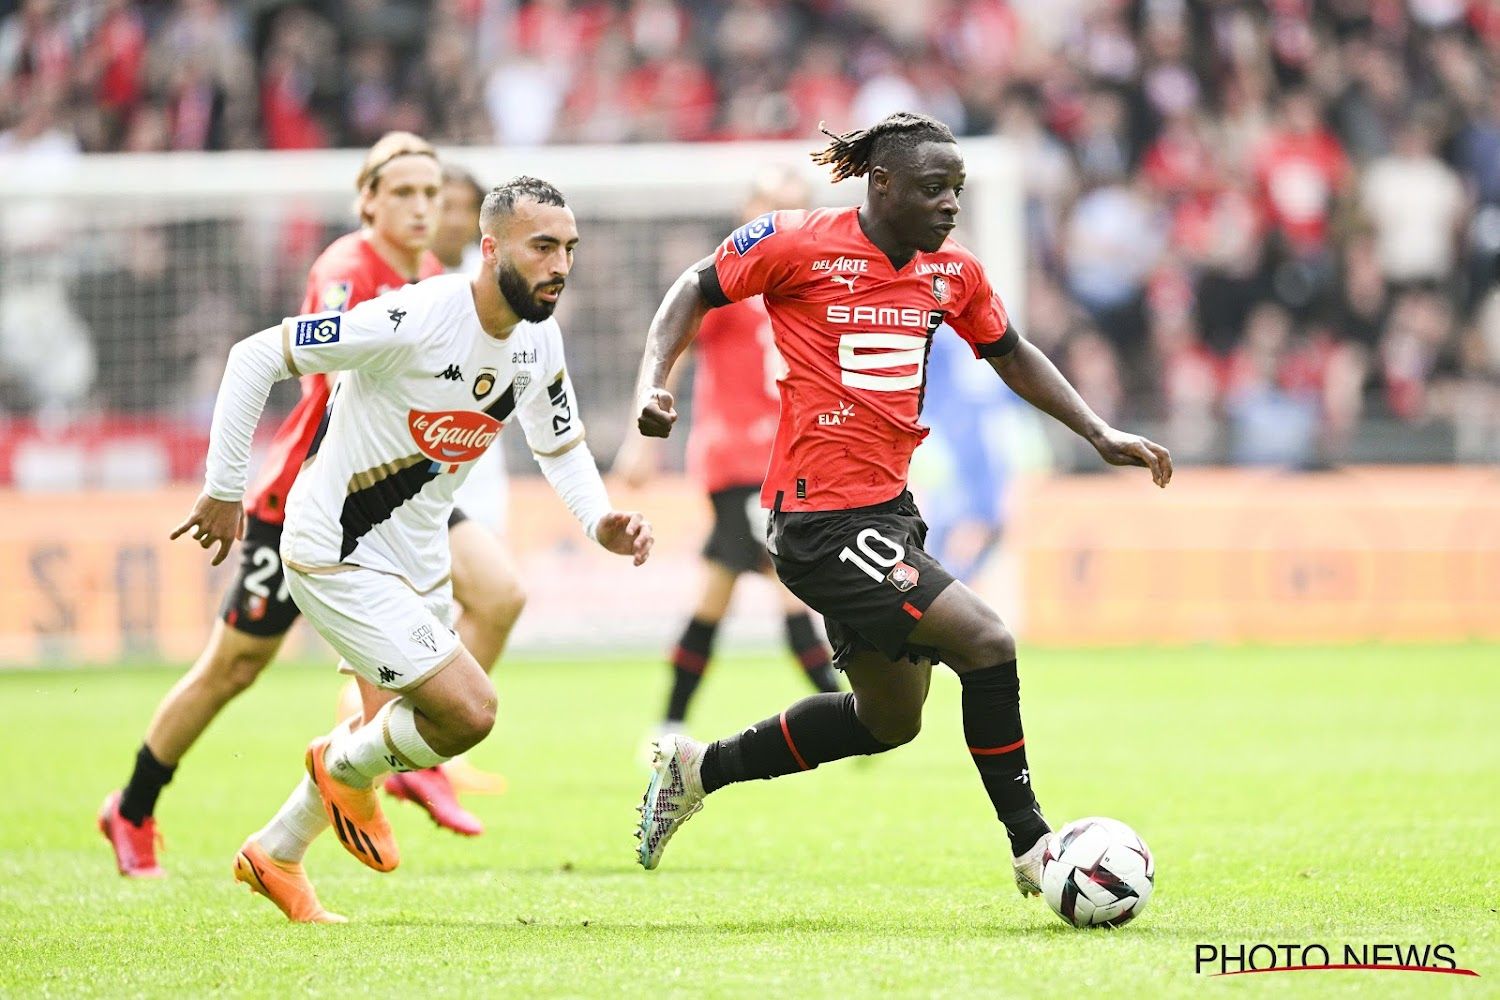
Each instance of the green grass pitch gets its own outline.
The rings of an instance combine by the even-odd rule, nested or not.
[[[506,795],[468,800],[489,827],[483,838],[466,842],[436,829],[409,805],[388,805],[404,853],[401,870],[383,877],[361,867],[325,834],[307,860],[325,904],[355,921],[346,927],[297,927],[229,878],[233,851],[280,803],[296,778],[307,739],[329,728],[338,681],[330,670],[279,664],[223,716],[181,768],[159,809],[170,879],[142,884],[119,879],[92,817],[103,794],[123,780],[149,713],[176,673],[165,669],[0,673],[0,731],[9,764],[0,794],[0,996],[815,996],[1362,995],[1478,997],[1500,993],[1500,646],[1028,651],[1021,662],[1028,742],[1038,793],[1054,824],[1090,813],[1120,817],[1144,835],[1158,860],[1157,890],[1143,917],[1119,931],[1077,932],[1014,890],[1006,845],[963,748],[956,679],[936,671],[924,731],[914,744],[871,762],[838,762],[812,773],[725,789],[677,835],[657,873],[634,865],[632,828],[645,777],[636,751],[663,698],[666,669],[649,658],[514,661],[497,668],[502,721],[472,759],[509,776]],[[1195,943],[1448,944],[1481,978],[1416,973],[1319,971],[1211,979],[1194,974]],[[804,691],[784,655],[731,653],[714,663],[691,721],[698,736],[721,735],[776,712]]]

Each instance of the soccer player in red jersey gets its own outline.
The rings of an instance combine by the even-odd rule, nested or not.
[[[111,843],[121,875],[155,878],[165,873],[156,862],[154,805],[180,760],[228,702],[248,687],[275,656],[299,612],[288,593],[279,552],[285,498],[319,431],[330,394],[330,379],[322,374],[302,378],[302,398],[278,430],[247,498],[241,563],[204,650],[188,673],[168,692],[152,717],[126,787],[107,795],[98,818],[99,828]],[[400,132],[387,134],[369,150],[356,182],[361,229],[332,242],[310,269],[301,312],[341,311],[404,284],[441,273],[442,265],[428,249],[438,225],[441,173],[433,146],[413,134]],[[524,600],[501,545],[479,524],[451,525],[455,598],[464,610],[458,626],[467,647],[487,666],[496,660]],[[403,789],[449,827],[470,834],[481,831],[478,821],[460,807],[440,773],[402,774]],[[486,558],[499,550],[501,560]]]
[[[698,603],[671,654],[672,682],[664,717],[652,739],[683,731],[687,709],[710,663],[717,631],[742,573],[773,573],[765,542],[765,518],[758,499],[778,421],[779,397],[776,384],[784,366],[773,344],[769,317],[759,297],[751,297],[708,313],[697,334],[691,432],[687,441],[688,467],[707,491],[715,520],[703,551],[703,581]],[[780,585],[788,644],[813,686],[824,693],[840,690],[829,650],[818,633],[806,607]],[[808,197],[806,183],[792,171],[777,168],[759,176],[744,207],[744,222],[772,211],[804,207]],[[645,484],[657,458],[646,437],[629,438],[613,466],[633,488]]]
[[[906,486],[909,457],[928,431],[919,421],[929,338],[946,322],[1018,395],[1086,438],[1109,464],[1147,467],[1158,487],[1171,481],[1171,456],[1159,444],[1112,428],[1093,412],[1041,351],[1020,338],[975,256],[951,240],[966,172],[955,138],[944,124],[923,115],[899,113],[865,129],[838,136],[813,159],[833,167],[834,179],[867,176],[866,198],[859,208],[770,213],[739,228],[671,287],[652,324],[638,382],[641,433],[666,437],[677,417],[664,379],[709,310],[759,293],[763,296],[788,373],[781,381],[781,418],[761,501],[772,513],[767,547],[787,588],[821,613],[852,693],[812,695],[781,713],[707,746],[676,734],[660,741],[654,773],[641,805],[639,862],[652,870],[676,829],[701,808],[703,797],[730,783],[803,771],[845,757],[883,753],[916,737],[934,661],[949,664],[961,680],[965,737],[985,789],[1009,837],[1017,886],[1026,895],[1039,894],[1041,858],[1051,834],[1033,793],[1021,722],[1015,641],[995,611],[922,549],[927,529]]]

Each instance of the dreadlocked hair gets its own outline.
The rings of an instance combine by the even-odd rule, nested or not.
[[[933,141],[953,143],[956,139],[950,128],[932,117],[918,113],[896,112],[869,127],[840,135],[828,131],[820,121],[819,130],[832,140],[824,149],[810,154],[815,164],[832,166],[832,181],[837,182],[847,178],[864,176],[875,162],[892,148],[910,148],[922,142]]]

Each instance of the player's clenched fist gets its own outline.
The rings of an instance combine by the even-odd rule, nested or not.
[[[1144,437],[1108,428],[1093,441],[1096,450],[1107,463],[1119,466],[1136,466],[1148,468],[1156,485],[1165,489],[1172,477],[1173,467],[1168,449]]]
[[[638,420],[638,430],[642,435],[666,438],[670,435],[671,428],[678,418],[672,394],[664,388],[653,388],[646,390],[642,398],[641,410]]]
[[[216,499],[204,493],[198,497],[187,519],[171,533],[172,541],[192,529],[192,538],[205,550],[217,543],[221,547],[210,563],[217,566],[227,556],[232,541],[243,537],[244,515],[241,501],[228,501]]]
[[[595,538],[604,548],[616,554],[633,556],[634,565],[640,566],[647,560],[654,541],[651,525],[640,512],[611,511],[600,518],[595,530]]]

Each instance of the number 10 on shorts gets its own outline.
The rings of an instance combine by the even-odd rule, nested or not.
[[[877,583],[885,580],[888,571],[904,560],[906,552],[903,546],[885,537],[873,528],[864,528],[856,536],[857,551],[846,545],[839,553],[839,560],[853,565]],[[879,552],[872,543],[877,543],[888,552]]]

